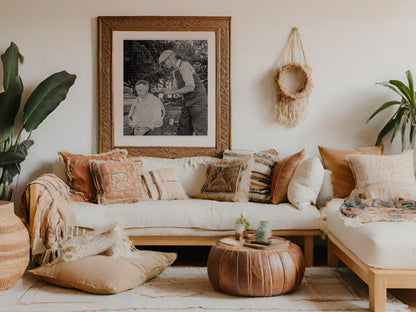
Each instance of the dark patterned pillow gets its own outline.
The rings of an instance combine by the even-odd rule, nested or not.
[[[250,183],[251,167],[253,160],[253,155],[246,155],[236,159],[219,159],[213,164],[208,166],[206,182],[202,188],[199,198],[226,201],[233,201],[240,202],[248,200],[249,187]]]

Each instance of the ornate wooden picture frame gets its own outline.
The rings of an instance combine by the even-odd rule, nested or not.
[[[223,150],[231,148],[230,66],[230,31],[231,17],[183,16],[98,16],[98,96],[99,118],[99,152],[106,152],[115,148],[126,148],[131,156],[152,156],[168,158],[203,155],[218,156]],[[188,87],[189,75],[193,89],[183,91]],[[140,95],[140,88],[147,89],[146,95]],[[145,105],[149,99],[150,106],[140,106]],[[201,110],[203,101],[206,109]],[[151,107],[156,113],[144,107]]]

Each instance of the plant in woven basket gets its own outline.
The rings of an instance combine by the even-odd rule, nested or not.
[[[15,120],[21,105],[23,90],[23,84],[18,72],[18,62],[23,63],[23,57],[20,53],[18,47],[12,42],[1,58],[3,65],[3,85],[4,91],[0,93],[0,200],[11,200],[12,194],[12,189],[11,185],[15,179],[20,173],[21,163],[27,156],[29,148],[35,143],[30,138],[31,134],[43,121],[66,97],[68,91],[76,79],[76,75],[70,74],[65,71],[58,72],[53,74],[41,82],[34,90],[24,104],[21,120],[15,124]],[[23,129],[27,135],[26,138],[22,139]]]
[[[370,117],[366,122],[367,123],[375,116],[386,109],[397,105],[397,108],[389,120],[379,133],[377,137],[376,145],[380,144],[385,136],[392,131],[391,140],[392,143],[399,130],[401,134],[401,139],[402,151],[408,148],[408,144],[410,144],[411,148],[414,148],[416,131],[415,132],[416,122],[416,108],[415,93],[412,75],[409,69],[406,73],[408,85],[398,80],[390,80],[387,82],[376,83],[389,88],[397,94],[400,98],[400,100],[396,100],[388,101],[381,105]]]

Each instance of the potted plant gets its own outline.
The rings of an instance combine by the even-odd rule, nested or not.
[[[236,219],[235,223],[236,225],[235,229],[236,233],[236,239],[238,240],[243,237],[244,230],[245,231],[246,231],[250,225],[250,224],[243,214],[240,214],[240,218]]]
[[[388,101],[381,105],[369,118],[366,123],[367,123],[375,116],[382,111],[390,107],[397,106],[395,111],[389,120],[379,133],[377,137],[376,145],[380,144],[385,136],[392,131],[391,140],[392,143],[399,130],[401,134],[401,139],[402,151],[408,148],[408,143],[412,149],[415,144],[416,110],[415,93],[412,75],[409,69],[406,73],[408,85],[398,80],[392,80],[385,82],[377,83],[389,88],[397,94],[401,98],[397,100]]]
[[[16,177],[20,174],[20,163],[25,160],[29,149],[34,143],[30,138],[32,131],[36,129],[43,121],[66,97],[68,91],[76,79],[76,75],[70,74],[65,71],[58,72],[53,74],[41,82],[30,95],[24,104],[21,122],[15,123],[15,120],[21,105],[21,101],[23,90],[23,83],[18,71],[18,62],[23,63],[23,57],[20,53],[17,45],[11,42],[10,46],[1,56],[1,60],[3,64],[3,87],[4,91],[0,93],[0,200],[6,200],[10,201],[12,196],[12,189],[11,185]],[[26,134],[26,138],[22,138],[24,130]]]

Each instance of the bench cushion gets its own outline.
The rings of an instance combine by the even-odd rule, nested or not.
[[[125,204],[101,205],[89,203],[74,202],[72,206],[76,219],[76,226],[94,229],[103,226],[108,226],[118,221],[122,222],[124,227],[128,229],[135,228],[188,228],[212,230],[235,230],[235,220],[243,213],[250,223],[252,229],[257,229],[260,220],[268,220],[271,229],[275,230],[294,229],[292,230],[315,229],[320,229],[321,215],[315,206],[309,205],[300,210],[288,203],[276,205],[248,202],[239,203],[233,202],[221,202],[212,200],[192,199],[184,200],[158,201],[144,201],[131,204]]]
[[[332,199],[322,211],[326,219],[326,229],[333,235],[368,266],[385,269],[416,269],[416,224],[413,222],[377,222],[367,223],[356,226],[348,226],[344,225],[344,218],[340,213],[340,206],[345,199]]]

